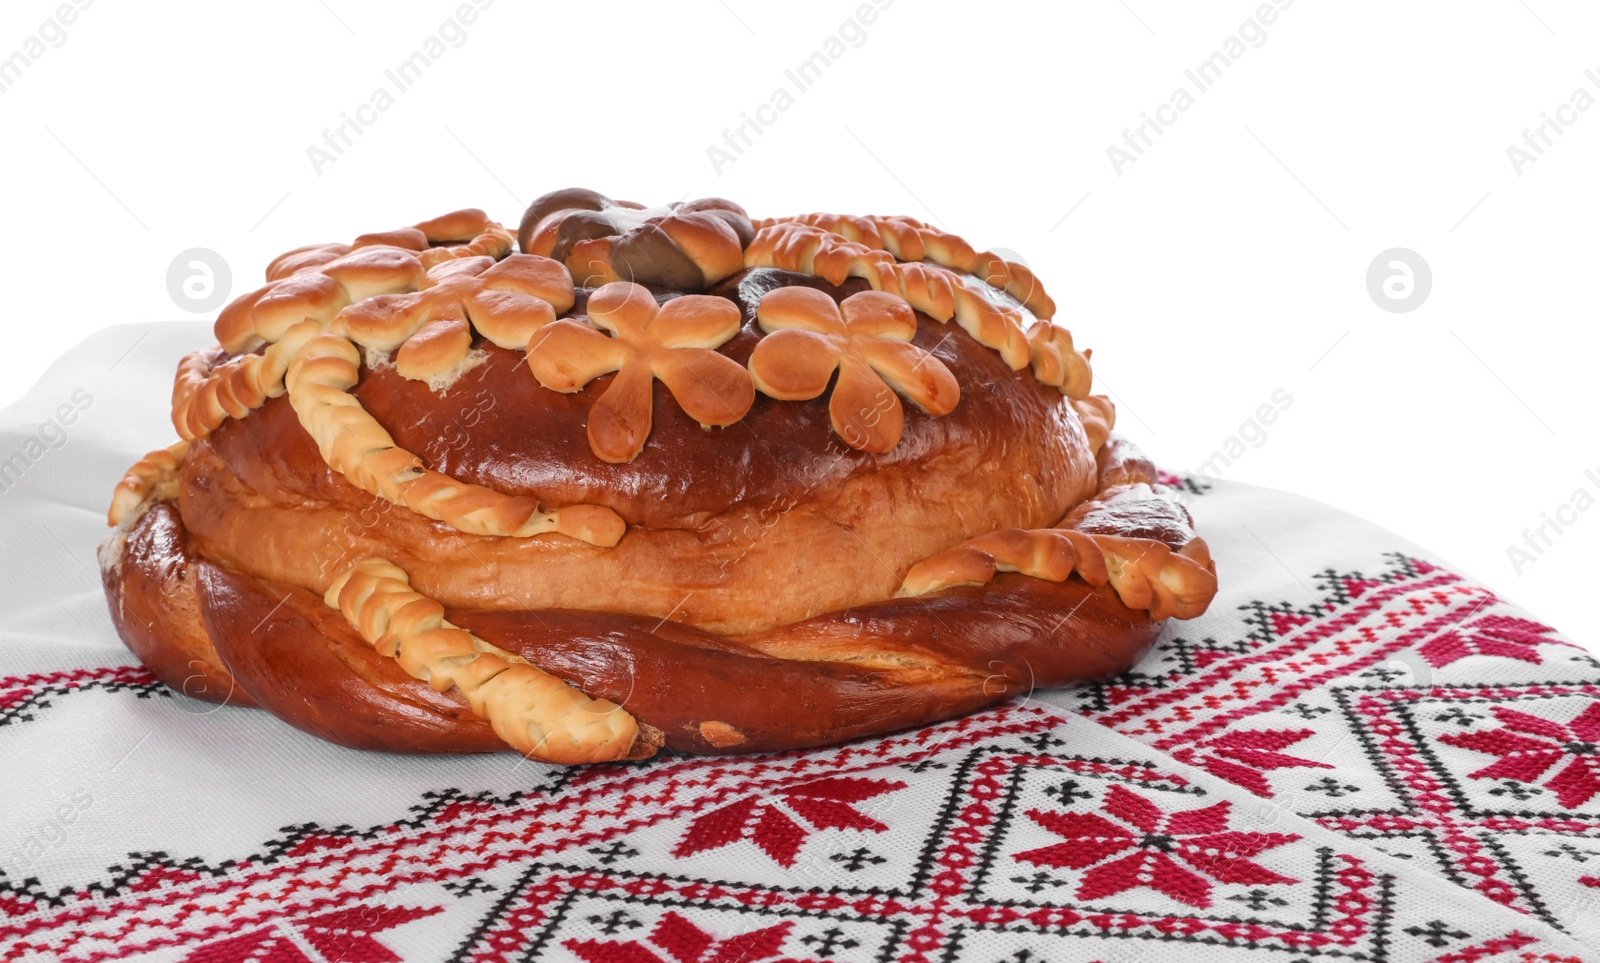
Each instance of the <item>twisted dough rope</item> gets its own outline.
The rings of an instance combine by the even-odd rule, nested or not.
[[[281,342],[265,346],[262,354],[238,355],[220,364],[214,364],[215,354],[207,349],[193,352],[180,360],[174,384],[172,419],[180,438],[187,442],[207,436],[229,418],[243,418],[271,398],[281,396],[285,390],[284,380],[290,356]]]
[[[391,435],[348,393],[359,378],[360,355],[352,341],[382,350],[398,347],[397,370],[404,376],[426,381],[461,364],[471,345],[468,317],[488,339],[504,347],[525,347],[536,330],[573,305],[572,281],[561,266],[544,258],[518,254],[496,264],[495,257],[509,251],[510,235],[477,211],[466,211],[398,231],[364,236],[353,245],[325,245],[293,251],[272,263],[268,285],[233,302],[219,316],[215,329],[223,351],[261,350],[261,354],[242,354],[216,365],[216,349],[197,351],[180,362],[173,391],[173,425],[187,442],[207,436],[229,418],[240,418],[286,391],[304,429],[313,437],[326,463],[363,490],[470,534],[525,537],[555,531],[605,548],[617,544],[627,524],[609,508],[581,504],[543,513],[536,498],[508,495],[424,469],[420,457],[396,445]],[[470,233],[477,237],[458,248],[426,248]]]
[[[1148,611],[1151,620],[1195,618],[1206,610],[1218,587],[1213,564],[1206,542],[1197,536],[1176,551],[1160,540],[1084,532],[1065,528],[1028,530],[1012,528],[981,535],[911,567],[899,595],[919,596],[955,585],[987,585],[1000,572],[1015,572],[1060,583],[1075,572],[1095,587],[1110,582],[1127,607]],[[1099,498],[1143,490],[1156,494],[1149,485],[1141,483],[1108,489]]]
[[[920,261],[898,262],[894,253],[797,219],[763,223],[745,252],[745,267],[770,267],[816,275],[838,286],[848,277],[862,277],[876,290],[898,294],[914,308],[944,323],[953,319],[983,345],[997,350],[1014,371],[1032,364],[1037,379],[1076,399],[1087,395],[1092,378],[1087,355],[1075,350],[1069,332],[1043,319],[1030,332],[1024,333],[1025,318],[1021,312],[996,302],[973,288],[957,271]],[[870,219],[837,218],[840,225],[859,220],[870,225]],[[897,243],[899,250],[917,253],[917,248]],[[1040,306],[1053,313],[1053,301]],[[937,248],[948,255],[950,244]],[[936,231],[940,238],[959,239]],[[856,235],[872,238],[856,228]],[[829,215],[811,215],[815,218],[833,218]]]
[[[1110,435],[1115,423],[1115,407],[1106,395],[1091,395],[1080,399],[1074,398],[1068,401],[1078,415],[1087,435],[1091,451],[1098,454]]]
[[[991,252],[979,252],[963,238],[906,216],[860,216],[813,213],[788,217],[764,219],[752,222],[757,231],[782,223],[796,223],[816,227],[872,249],[886,251],[902,262],[930,260],[945,267],[973,275],[993,287],[1006,290],[1039,319],[1048,320],[1054,316],[1055,304],[1031,270],[1020,264],[1008,261]]]
[[[327,464],[364,490],[470,534],[525,537],[556,531],[604,548],[617,544],[627,525],[615,512],[602,506],[575,505],[543,513],[536,498],[507,495],[484,487],[461,482],[424,467],[419,456],[401,447],[348,391],[358,382],[361,357],[353,342],[339,335],[319,331],[316,321],[305,321],[291,329],[284,340],[302,340],[286,377],[290,402]]]
[[[136,517],[141,507],[151,500],[166,500],[175,496],[178,483],[178,472],[186,459],[189,445],[188,441],[180,441],[166,448],[151,451],[131,466],[116,486],[107,515],[108,525],[115,527]]]
[[[560,764],[594,763],[630,758],[640,734],[639,723],[621,707],[604,699],[593,699],[514,654],[506,652],[445,620],[443,605],[412,590],[407,573],[384,558],[364,558],[332,583],[323,600],[341,614],[379,654],[394,659],[403,670],[441,692],[454,688],[506,743],[529,758]]]

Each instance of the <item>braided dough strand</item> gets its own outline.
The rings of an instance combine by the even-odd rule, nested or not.
[[[205,437],[218,428],[229,418],[241,419],[270,400],[285,393],[284,379],[290,361],[309,337],[306,326],[293,327],[275,342],[263,345],[261,354],[240,355],[215,365],[216,349],[200,349],[186,356],[180,361],[174,385],[172,419],[180,438],[190,442]]]
[[[1081,399],[1073,398],[1069,403],[1078,416],[1085,430],[1091,451],[1098,453],[1106,443],[1115,425],[1115,407],[1106,395],[1090,395]]]
[[[1041,322],[1028,333],[1028,339],[1033,372],[1039,381],[1059,388],[1062,393],[1075,401],[1087,398],[1093,381],[1088,352],[1080,352],[1075,348],[1071,334],[1066,329],[1049,322]]]
[[[384,558],[367,558],[335,580],[324,597],[377,652],[395,660],[406,672],[442,693],[454,688],[506,743],[528,757],[551,763],[570,764],[612,761],[632,757],[641,729],[625,709],[607,700],[593,699],[516,655],[500,649],[445,620],[443,605],[412,590],[407,573]]]
[[[822,229],[871,249],[887,251],[901,261],[930,260],[942,266],[969,274],[996,288],[1006,290],[1039,319],[1048,320],[1055,315],[1055,304],[1031,270],[1024,265],[1009,261],[992,252],[979,252],[963,238],[906,216],[855,216],[824,213],[754,220],[752,224],[757,231],[780,224],[801,224]]]
[[[601,506],[577,505],[543,513],[536,499],[507,495],[426,469],[417,455],[398,446],[390,435],[349,392],[359,379],[360,353],[353,343],[338,334],[318,333],[314,322],[303,322],[284,337],[309,336],[292,361],[287,375],[290,402],[327,464],[363,490],[470,534],[524,537],[556,531],[605,548],[616,544],[625,532],[625,523],[615,512]]]
[[[144,504],[152,500],[166,500],[175,497],[178,483],[178,472],[187,457],[189,441],[180,441],[168,447],[150,452],[131,466],[117,485],[107,515],[108,525],[115,527],[132,518]]]
[[[955,585],[988,585],[999,572],[1014,572],[1059,583],[1075,573],[1095,587],[1109,582],[1128,607],[1148,611],[1152,620],[1193,618],[1205,612],[1218,587],[1213,563],[1205,540],[1195,536],[1176,548],[1159,539],[1083,531],[1065,524],[1051,529],[1006,529],[979,536],[913,566],[906,575],[900,596],[922,596]],[[1162,502],[1166,499],[1145,483],[1110,488],[1095,500],[1109,505],[1119,497],[1123,502]],[[1063,523],[1082,513],[1081,507]]]
[[[745,267],[769,267],[816,275],[838,286],[848,277],[863,277],[875,290],[889,292],[906,300],[912,307],[942,322],[954,320],[979,342],[998,351],[1014,371],[1028,366],[1032,353],[1020,311],[1000,305],[972,289],[958,274],[941,266],[919,262],[897,263],[890,252],[873,248],[825,229],[798,222],[777,222],[759,230],[745,251]]]

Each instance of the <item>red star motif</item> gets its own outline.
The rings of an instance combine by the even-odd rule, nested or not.
[[[1315,730],[1302,728],[1291,730],[1258,730],[1231,732],[1201,743],[1193,748],[1177,750],[1173,754],[1179,760],[1204,769],[1216,776],[1241,786],[1262,797],[1270,797],[1272,793],[1264,771],[1291,767],[1334,768],[1330,764],[1289,755],[1280,751],[1313,735]]]
[[[1600,703],[1592,703],[1575,718],[1565,725],[1524,712],[1497,706],[1491,711],[1505,728],[1448,734],[1438,738],[1444,744],[1498,756],[1495,762],[1468,775],[1472,778],[1497,780],[1503,778],[1531,784],[1559,763],[1567,763],[1542,785],[1555,792],[1561,807],[1572,808],[1589,801],[1600,789]]]
[[[371,935],[412,920],[441,912],[441,907],[358,906],[282,923],[295,929],[298,934],[328,960],[360,961],[364,963],[400,963],[401,958]],[[275,926],[250,931],[200,946],[183,958],[183,963],[312,963],[295,942]]]
[[[1422,646],[1418,652],[1436,669],[1471,655],[1497,656],[1537,664],[1543,662],[1536,645],[1555,641],[1545,637],[1555,629],[1530,620],[1492,614],[1478,619],[1466,625],[1445,631]]]
[[[1247,858],[1301,838],[1297,835],[1228,830],[1229,802],[1168,814],[1153,802],[1119,785],[1112,785],[1101,806],[1116,822],[1097,814],[1028,810],[1026,814],[1042,827],[1062,837],[1067,841],[1017,854],[1014,859],[1052,868],[1085,869],[1076,894],[1078,900],[1096,900],[1138,887],[1150,888],[1188,906],[1203,908],[1210,906],[1212,883],[1263,885],[1298,883]]]
[[[567,940],[563,945],[586,963],[693,963],[757,963],[777,958],[783,942],[794,922],[786,920],[773,926],[723,939],[699,928],[678,913],[669,911],[659,920],[647,939],[653,948],[638,940],[619,941]]]
[[[793,867],[799,851],[813,830],[832,828],[882,832],[889,827],[856,809],[853,804],[906,786],[905,782],[862,778],[828,777],[780,790],[770,798],[749,796],[696,817],[672,852],[675,857],[682,858],[748,838],[784,868]]]

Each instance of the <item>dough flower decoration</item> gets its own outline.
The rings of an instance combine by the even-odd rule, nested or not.
[[[946,415],[956,408],[961,388],[947,367],[930,353],[910,343],[918,328],[912,307],[899,296],[879,291],[860,292],[839,303],[815,288],[796,286],[776,289],[763,297],[757,308],[758,323],[767,334],[751,353],[749,368],[755,384],[763,393],[778,400],[808,400],[822,395],[837,369],[838,377],[828,404],[833,430],[851,447],[880,454],[893,450],[903,436],[904,414],[897,392],[931,415]]]
[[[412,253],[425,271],[448,261],[468,257],[487,256],[498,259],[511,252],[514,240],[509,232],[479,209],[469,208],[394,230],[363,234],[349,244],[328,243],[303,246],[279,256],[267,268],[268,281],[300,274],[342,258],[354,251],[372,247],[398,248]]]
[[[738,363],[714,350],[732,338],[742,325],[742,313],[729,299],[688,294],[659,305],[648,288],[629,282],[611,282],[594,291],[587,303],[589,325],[567,318],[546,326],[528,349],[529,368],[542,386],[563,393],[577,392],[602,375],[617,374],[590,409],[586,434],[595,455],[609,463],[630,463],[641,451],[652,429],[653,383],[661,380],[687,415],[704,427],[725,427],[742,419],[755,400],[750,374]]]
[[[276,259],[267,271],[268,284],[233,301],[221,311],[214,327],[221,351],[235,356],[219,363],[215,349],[189,354],[180,364],[173,391],[173,421],[180,437],[190,441],[206,436],[229,418],[239,418],[285,392],[284,378],[297,350],[307,339],[284,341],[290,329],[311,320],[319,330],[348,331],[359,342],[386,352],[412,336],[452,294],[459,300],[465,291],[436,292],[423,300],[414,293],[457,274],[484,274],[509,251],[510,235],[480,211],[465,210],[395,231],[363,235],[353,244],[324,244],[299,248]],[[483,288],[472,315],[482,334],[500,344],[515,318],[527,332],[573,303],[572,284],[559,264],[518,254],[477,284]],[[536,295],[549,303],[543,309],[525,302],[507,303],[513,292]],[[408,353],[424,359],[440,352],[419,348]],[[443,332],[436,327],[425,341],[436,341]]]
[[[343,308],[332,324],[332,330],[365,347],[382,352],[395,351],[395,370],[406,378],[430,381],[449,377],[468,359],[474,330],[501,348],[524,350],[535,332],[574,305],[574,287],[566,269],[551,259],[517,253],[497,263],[488,256],[445,262],[425,273],[415,292],[378,295]]]

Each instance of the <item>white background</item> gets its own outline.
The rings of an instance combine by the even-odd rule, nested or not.
[[[573,184],[648,203],[715,194],[740,200],[756,217],[813,210],[909,214],[1023,256],[1043,277],[1080,344],[1094,349],[1097,381],[1119,401],[1120,427],[1171,469],[1194,469],[1280,387],[1294,403],[1223,477],[1286,488],[1351,510],[1427,546],[1589,646],[1600,645],[1600,619],[1593,611],[1600,508],[1589,510],[1519,575],[1506,550],[1583,488],[1600,498],[1594,398],[1598,107],[1581,114],[1537,161],[1515,171],[1506,150],[1574,94],[1600,66],[1600,14],[1591,5],[1544,0],[1419,4],[1295,1],[1137,162],[1115,171],[1106,150],[1157,107],[1256,10],[1257,2],[893,3],[804,93],[735,161],[715,171],[706,149],[788,82],[783,75],[837,34],[857,3],[494,4],[334,162],[315,171],[306,150],[388,82],[384,76],[439,31],[458,4],[291,0],[253,7],[213,3],[114,4],[100,0],[0,95],[5,134],[0,259],[6,266],[0,404],[18,398],[63,349],[107,324],[189,318],[168,296],[167,266],[181,250],[210,247],[232,265],[234,294],[255,286],[268,259],[286,248],[398,226],[463,206],[481,206],[511,226],[532,197]],[[1380,311],[1365,289],[1368,263],[1396,245],[1417,250],[1433,268],[1431,296],[1410,314]],[[25,48],[58,3],[11,0],[0,11],[0,59]]]

